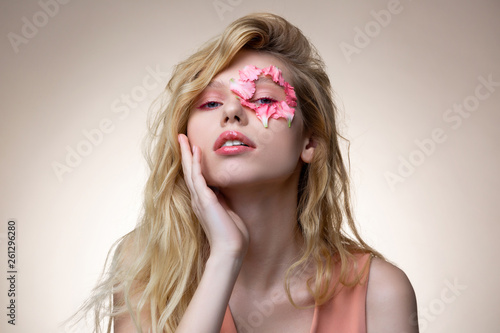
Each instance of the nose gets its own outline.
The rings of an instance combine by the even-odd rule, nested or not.
[[[226,125],[238,123],[240,125],[248,125],[248,119],[247,112],[236,97],[233,99],[231,99],[224,104],[221,117],[221,126],[226,126]]]

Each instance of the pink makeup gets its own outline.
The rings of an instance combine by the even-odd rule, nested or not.
[[[230,79],[230,90],[238,96],[241,104],[255,111],[257,116],[262,122],[267,129],[269,118],[278,119],[283,118],[287,119],[289,128],[295,112],[294,106],[298,105],[294,89],[289,83],[284,80],[281,70],[272,65],[266,68],[261,69],[251,65],[245,67],[239,71],[239,80]],[[252,101],[256,90],[256,81],[262,76],[269,76],[275,83],[284,88],[285,96],[285,100],[279,101],[272,101],[271,103],[258,105]]]

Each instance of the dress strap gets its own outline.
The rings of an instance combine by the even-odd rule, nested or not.
[[[232,316],[229,305],[226,308],[226,310],[221,329],[220,333],[237,333],[237,332],[234,321],[232,317]]]
[[[366,298],[370,264],[372,256],[371,253],[360,253],[355,255],[357,265],[356,272],[351,272],[350,279],[356,274],[363,272],[360,283],[352,287],[347,287],[339,283],[333,298],[316,309],[317,314],[315,316],[311,333],[366,333]],[[340,261],[334,262],[334,271],[331,285],[331,289],[339,279],[340,267]]]

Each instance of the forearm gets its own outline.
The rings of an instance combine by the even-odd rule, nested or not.
[[[207,262],[201,281],[176,331],[178,333],[188,332],[211,333],[219,333],[221,328],[225,312],[237,277],[241,267],[241,260],[218,257],[210,257]]]

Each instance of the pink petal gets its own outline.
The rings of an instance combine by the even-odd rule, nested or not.
[[[290,107],[285,101],[282,101],[277,103],[277,110],[272,116],[272,118],[276,119],[283,118],[287,119],[288,124],[289,128],[294,117],[294,115],[295,109]]]
[[[255,111],[258,119],[260,119],[267,129],[269,118],[277,119],[282,118],[286,118],[290,128],[292,119],[293,120],[297,98],[293,86],[284,80],[281,70],[272,65],[267,68],[261,69],[249,64],[239,71],[240,80],[230,79],[230,90],[237,95],[242,106],[247,107]],[[269,104],[257,105],[249,101],[255,93],[255,82],[261,74],[271,76],[272,80],[284,88],[286,99],[282,101]]]
[[[257,116],[262,122],[267,129],[268,126],[268,120],[276,111],[276,105],[274,104],[265,104],[256,108],[255,111]]]
[[[286,102],[289,106],[294,107],[297,105],[296,100],[296,95],[294,89],[294,87],[292,86],[287,82],[284,83],[284,88],[286,96]]]
[[[255,92],[255,82],[253,81],[244,81],[240,80],[234,81],[236,80],[232,79],[230,81],[230,90],[240,97],[244,99],[250,99],[253,95]]]
[[[274,114],[273,112],[272,118],[275,119],[284,118],[285,116],[284,111],[283,113],[283,108],[281,106],[281,102],[279,102],[275,103],[276,112]]]
[[[273,81],[277,83],[281,86],[283,86],[285,81],[284,80],[282,76],[282,71],[277,68],[274,66],[272,65],[267,68],[262,69],[262,75],[268,75],[272,77]]]
[[[249,108],[255,111],[255,110],[257,107],[257,105],[248,101],[249,100],[243,99],[241,99],[239,100],[241,105]]]
[[[239,70],[240,79],[244,81],[253,81],[257,80],[259,75],[261,74],[262,70],[252,65],[248,65],[243,68],[243,70]]]

